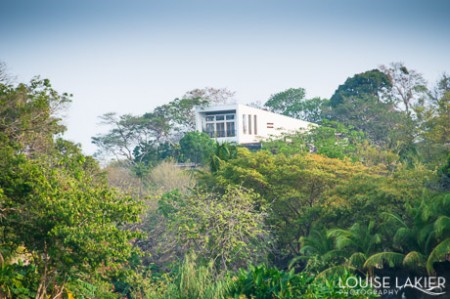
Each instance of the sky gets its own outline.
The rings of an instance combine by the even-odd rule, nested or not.
[[[264,102],[273,94],[289,88],[305,87],[308,97],[320,96],[328,99],[340,84],[353,75],[393,62],[404,62],[408,68],[420,71],[431,85],[445,72],[450,73],[450,1],[446,0],[246,0],[133,0],[129,1],[117,0],[0,0],[0,61],[6,63],[8,72],[16,77],[16,82],[26,82],[36,75],[50,79],[56,91],[73,93],[74,98],[63,119],[68,129],[64,137],[81,144],[85,153],[93,154],[96,149],[90,138],[108,129],[99,125],[99,116],[107,112],[142,114],[185,94],[189,90],[206,87],[225,88],[236,92],[236,99],[239,103]]]

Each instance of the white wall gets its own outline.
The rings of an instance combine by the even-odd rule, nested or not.
[[[206,112],[221,111],[236,110],[235,128],[236,132],[236,137],[228,138],[217,138],[218,142],[225,141],[236,142],[240,144],[251,143],[257,143],[265,139],[279,136],[284,133],[291,133],[300,130],[307,130],[309,126],[318,126],[315,124],[278,114],[240,104],[234,104],[232,105],[228,105],[200,108],[196,108],[196,127],[198,131],[202,131],[202,113]],[[248,115],[251,115],[252,121],[252,134],[249,134],[248,121]],[[254,115],[257,115],[257,135],[254,134]],[[247,130],[245,135],[243,131],[243,115],[245,115]],[[273,123],[273,128],[268,128],[268,123]]]

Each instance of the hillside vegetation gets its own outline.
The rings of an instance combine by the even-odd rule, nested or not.
[[[194,131],[193,106],[231,102],[234,94],[226,89],[198,89],[142,115],[121,115],[109,113],[101,117],[109,131],[92,139],[100,151],[93,157],[84,155],[79,145],[64,140],[61,113],[72,99],[71,95],[54,90],[49,80],[37,78],[28,83],[12,84],[2,71],[0,86],[0,298],[367,298],[375,298],[379,294],[368,285],[349,295],[337,283],[350,277],[399,277],[437,275],[450,277],[450,77],[445,75],[434,85],[427,84],[420,73],[398,62],[348,77],[329,99],[307,98],[304,88],[292,88],[273,95],[263,104],[268,110],[320,124],[309,131],[265,141],[261,150],[253,151],[231,144],[216,144],[206,134]],[[406,298],[421,298],[415,289],[403,289]],[[185,169],[176,164],[193,161],[198,168]],[[107,163],[100,168],[99,159]]]

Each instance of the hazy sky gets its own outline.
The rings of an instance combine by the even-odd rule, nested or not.
[[[34,74],[49,78],[57,90],[73,93],[75,97],[64,120],[68,127],[66,138],[81,143],[86,153],[93,153],[95,147],[90,142],[90,138],[103,130],[98,124],[98,116],[107,112],[141,114],[182,95],[187,91],[208,86],[220,88],[225,87],[236,92],[237,102],[265,101],[271,94],[293,87],[305,87],[308,96],[330,97],[339,84],[343,83],[347,77],[395,61],[400,61],[424,74],[425,78],[432,83],[445,71],[450,72],[450,1],[444,0],[312,0],[308,1],[224,0],[163,0],[159,1],[69,0],[0,0],[0,59],[6,63],[11,74],[16,75],[19,81],[28,81]]]

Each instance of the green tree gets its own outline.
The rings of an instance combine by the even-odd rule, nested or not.
[[[352,77],[347,79],[344,84],[340,85],[333,95],[330,99],[330,104],[332,107],[336,107],[341,104],[343,104],[350,98],[357,98],[365,96],[372,96],[377,98],[377,100],[381,101],[381,95],[392,87],[392,83],[390,81],[388,76],[378,70],[374,69],[363,73],[357,74]]]
[[[217,270],[236,269],[247,265],[253,262],[261,262],[266,259],[270,242],[269,232],[265,226],[266,213],[261,209],[257,210],[254,205],[257,200],[255,194],[242,189],[230,186],[223,195],[205,194],[182,195],[178,192],[174,192],[164,195],[159,202],[159,208],[161,212],[169,221],[169,227],[177,235],[177,242],[178,256],[182,257],[188,253],[195,253],[200,260],[207,263],[212,260]]]
[[[53,139],[53,135],[64,131],[65,127],[60,123],[60,119],[58,113],[65,105],[71,101],[71,95],[64,93],[61,94],[53,89],[49,80],[37,77],[32,79],[29,84],[21,83],[15,86],[0,81],[0,132],[13,141],[26,148],[27,153],[31,154],[35,152],[43,151],[52,146]]]
[[[31,284],[27,294],[39,299],[59,296],[76,280],[88,277],[107,267],[113,268],[126,261],[132,251],[131,239],[136,235],[123,227],[128,223],[135,222],[140,212],[140,205],[130,198],[118,196],[114,191],[109,189],[97,163],[94,159],[83,155],[80,148],[72,143],[55,137],[63,129],[54,113],[53,107],[58,107],[66,101],[65,95],[59,95],[51,86],[49,80],[36,80],[27,85],[7,86],[1,85],[0,101],[7,103],[0,106],[0,118],[2,124],[0,130],[0,212],[2,220],[0,228],[0,255],[6,263],[2,264],[4,270],[15,268],[14,260],[21,260],[30,265],[26,274],[28,279],[36,284]],[[2,281],[0,292],[11,290],[10,283],[20,279],[22,274],[18,273],[9,281]]]
[[[290,115],[290,111],[293,107],[299,103],[304,100],[306,94],[304,88],[291,88],[281,92],[277,93],[271,96],[264,105],[266,107],[270,109],[270,111],[286,115]]]
[[[153,149],[152,143],[157,143],[165,137],[169,131],[169,126],[164,118],[153,114],[147,114],[142,117],[138,117],[130,115],[126,115],[118,116],[114,113],[108,113],[100,117],[103,124],[112,127],[108,133],[92,138],[92,142],[99,147],[100,153],[114,156],[117,160],[124,159],[131,165],[142,163],[142,162]]]
[[[445,261],[450,250],[450,219],[448,216],[450,212],[449,206],[450,200],[449,194],[437,195],[432,195],[427,194],[423,197],[406,205],[406,214],[401,216],[397,214],[389,213],[385,213],[386,220],[385,224],[389,233],[392,236],[391,249],[398,254],[393,254],[389,251],[379,253],[367,261],[366,267],[382,266],[384,261],[389,263],[390,267],[399,267],[421,273],[427,271],[430,275],[436,272],[435,268],[436,263]]]
[[[148,115],[154,115],[162,119],[164,119],[166,123],[168,123],[170,129],[169,136],[171,140],[176,141],[182,136],[187,133],[195,130],[195,123],[194,108],[197,106],[205,106],[210,103],[210,99],[199,96],[197,97],[185,97],[181,99],[177,98],[167,104],[155,108],[153,114]]]
[[[308,236],[314,224],[323,212],[324,194],[333,188],[352,177],[370,171],[359,163],[353,163],[347,160],[332,159],[318,155],[302,155],[298,154],[290,156],[280,155],[274,155],[266,151],[261,151],[253,153],[245,149],[238,149],[238,154],[236,158],[222,163],[220,169],[214,174],[216,186],[240,185],[257,192],[262,196],[258,200],[260,205],[271,204],[271,212],[268,220],[277,238],[277,262],[285,264],[286,260],[298,256],[301,249],[300,237]]]
[[[409,115],[412,109],[414,110],[423,105],[428,91],[425,80],[421,74],[414,70],[408,69],[403,63],[395,62],[387,66],[381,65],[380,70],[388,77],[392,88],[388,91],[388,95],[395,100],[395,104],[402,103],[407,114]]]
[[[290,156],[296,154],[305,154],[311,152],[317,153],[332,158],[340,158],[338,159],[350,158],[357,161],[356,155],[359,147],[364,142],[364,133],[350,128],[341,123],[329,121],[325,121],[321,126],[316,126],[311,128],[306,132],[298,132],[294,134],[288,134],[280,138],[273,139],[263,142],[263,148],[275,154],[282,154]]]
[[[423,153],[427,162],[434,162],[434,164],[438,164],[450,154],[450,78],[444,74],[438,83],[434,94],[432,97],[431,104],[425,111],[424,115],[425,115],[422,125],[421,137],[425,140],[420,145],[421,154]]]
[[[329,108],[325,114],[330,118],[361,131],[371,140],[377,144],[384,145],[390,144],[389,135],[393,128],[397,127],[400,121],[401,114],[395,110],[394,102],[388,98],[383,96],[392,86],[388,76],[378,70],[371,70],[354,76],[347,79],[343,85],[340,85],[331,98]]]
[[[291,88],[275,94],[270,97],[264,105],[268,109],[273,112],[278,113],[292,117],[315,123],[320,123],[322,120],[322,107],[327,101],[318,97],[310,99],[305,99],[305,90],[302,88]]]
[[[362,271],[364,268],[364,264],[369,256],[377,251],[380,247],[382,240],[381,234],[377,232],[375,222],[371,220],[368,224],[356,223],[348,229],[339,229],[341,228],[330,229],[327,233],[329,236],[334,238],[335,242],[335,247],[348,258],[348,265]]]
[[[226,88],[218,88],[207,87],[200,89],[194,89],[185,93],[182,99],[195,100],[200,101],[204,104],[209,105],[222,105],[229,104],[234,102],[234,98],[235,92],[231,91]]]
[[[445,164],[440,168],[438,173],[440,177],[440,179],[441,187],[445,190],[450,190],[450,155],[449,155]]]
[[[238,151],[236,145],[228,143],[224,142],[226,143],[216,143],[213,155],[210,158],[210,168],[212,172],[217,172],[226,162],[237,157],[238,153]]]
[[[108,113],[100,117],[103,124],[110,128],[107,133],[93,137],[92,141],[98,148],[96,155],[99,157],[103,155],[106,159],[113,158],[126,161],[128,165],[142,181],[149,172],[151,167],[168,158],[178,158],[180,154],[179,141],[186,133],[194,131],[195,127],[194,112],[194,107],[209,104],[208,100],[200,97],[176,99],[164,105],[156,107],[153,111],[144,114],[140,116],[130,115],[118,115],[114,113]]]
[[[190,132],[183,136],[179,143],[180,145],[180,154],[183,161],[191,161],[195,163],[207,164],[209,162],[214,151],[214,142],[207,134],[198,132]]]

